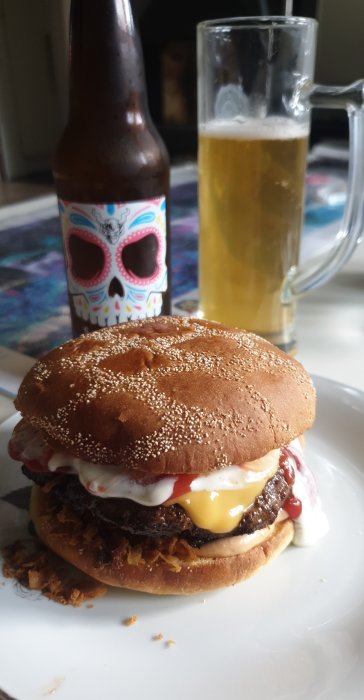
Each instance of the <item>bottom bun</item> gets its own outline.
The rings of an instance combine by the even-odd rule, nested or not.
[[[187,559],[164,555],[147,558],[140,556],[140,549],[129,544],[125,548],[125,538],[120,535],[123,546],[118,548],[113,542],[113,548],[106,559],[97,552],[100,539],[94,523],[85,525],[82,518],[70,510],[59,512],[59,508],[52,498],[52,493],[46,493],[36,486],[32,490],[30,512],[37,534],[44,544],[61,557],[98,581],[113,586],[155,594],[187,595],[204,592],[235,584],[250,577],[281,553],[291,543],[293,536],[293,522],[287,519],[273,524],[267,538],[246,552],[226,557],[216,557],[199,556],[198,551],[187,545],[189,552],[197,552]]]

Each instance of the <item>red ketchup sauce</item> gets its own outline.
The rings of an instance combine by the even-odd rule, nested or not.
[[[179,475],[176,480],[173,490],[172,494],[169,500],[174,499],[190,491],[190,486],[192,482],[198,475],[192,474],[187,474],[185,475]]]
[[[284,473],[284,477],[288,485],[292,485],[294,483],[295,475],[294,469],[292,465],[291,460],[295,462],[297,469],[301,469],[301,464],[298,458],[294,453],[290,451],[288,447],[283,447],[280,452],[279,465]],[[302,514],[302,502],[292,494],[287,497],[287,498],[283,505],[283,507],[290,519],[296,519]]]

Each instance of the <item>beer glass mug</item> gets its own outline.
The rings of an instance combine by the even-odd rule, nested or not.
[[[331,278],[352,254],[364,226],[363,200],[364,180],[364,81],[359,81],[347,87],[330,87],[313,84],[317,22],[312,19],[280,16],[276,17],[253,17],[206,21],[198,25],[199,208],[199,266],[200,316],[258,333],[288,352],[293,352],[295,347],[295,308],[297,296]],[[304,197],[306,158],[312,106],[345,108],[348,114],[350,133],[350,155],[347,202],[341,227],[333,247],[325,258],[310,260],[302,266],[298,264]]]

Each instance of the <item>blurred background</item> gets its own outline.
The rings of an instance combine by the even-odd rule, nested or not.
[[[51,166],[53,150],[67,117],[67,73],[69,0],[0,0],[0,205],[18,197],[17,188],[26,182],[38,194],[52,187]],[[203,19],[260,14],[284,14],[286,3],[282,0],[197,0],[193,2],[171,2],[167,0],[132,0],[134,15],[139,25],[144,54],[150,108],[153,118],[165,141],[174,164],[196,160],[197,143],[196,90],[196,24]],[[364,3],[359,0],[292,0],[292,14],[317,18],[319,22],[318,47],[315,81],[331,84],[347,83],[364,76],[363,30],[364,24]],[[327,139],[345,141],[347,137],[347,121],[345,113],[336,111],[314,110],[312,125],[311,146]]]

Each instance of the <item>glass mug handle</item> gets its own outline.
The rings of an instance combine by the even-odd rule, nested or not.
[[[347,195],[341,226],[336,236],[336,245],[323,258],[319,264],[317,259],[310,260],[290,271],[283,294],[285,302],[314,288],[320,286],[333,277],[342,266],[347,262],[361,238],[364,228],[364,202],[363,198],[364,188],[364,80],[359,80],[348,86],[340,86],[306,85],[303,89],[305,93],[304,97],[311,107],[321,107],[339,109],[346,109],[349,122],[349,161]],[[302,100],[302,87],[299,94]]]

